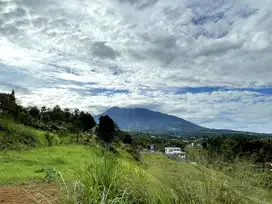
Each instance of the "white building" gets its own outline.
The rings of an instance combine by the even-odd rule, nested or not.
[[[173,156],[175,155],[182,159],[186,159],[186,153],[180,150],[182,149],[178,147],[165,147],[165,154],[168,155]]]
[[[177,147],[165,147],[165,154],[168,155],[177,155],[181,154],[181,148]]]

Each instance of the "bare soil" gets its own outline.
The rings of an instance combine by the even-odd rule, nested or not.
[[[48,204],[49,202],[56,201],[59,196],[58,186],[55,184],[51,184],[38,182],[32,183],[14,185],[0,186],[0,204],[36,204],[34,203]]]

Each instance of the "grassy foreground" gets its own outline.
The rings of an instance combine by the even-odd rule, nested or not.
[[[40,179],[44,178],[44,173],[34,173],[43,168],[50,168],[55,169],[63,173],[65,176],[72,177],[80,165],[82,168],[90,155],[90,151],[82,146],[65,146],[45,147],[37,148],[26,151],[21,152],[13,151],[8,151],[0,152],[0,173],[0,184],[13,182],[18,181],[24,181],[36,179]]]
[[[0,152],[0,184],[12,183],[18,181],[26,181],[35,179],[44,180],[44,173],[35,173],[43,168],[48,168],[55,169],[60,172],[64,179],[58,179],[61,190],[63,203],[107,203],[190,203],[194,204],[233,203],[272,203],[272,196],[271,192],[255,186],[250,181],[250,175],[245,172],[241,178],[241,172],[237,172],[237,176],[230,177],[221,172],[198,165],[193,165],[186,163],[179,163],[168,159],[161,155],[144,155],[141,163],[136,163],[124,152],[120,150],[121,155],[117,156],[108,153],[94,147],[84,148],[83,146],[71,145],[69,146],[44,147],[21,152],[12,151]]]

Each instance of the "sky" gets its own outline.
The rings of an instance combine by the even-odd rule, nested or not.
[[[272,0],[99,0],[0,0],[0,92],[9,92],[14,88],[21,105],[52,106],[57,104],[64,108],[79,108],[95,115],[104,111],[113,106],[126,107],[141,107],[177,116],[209,128],[225,128],[239,130],[272,133]]]

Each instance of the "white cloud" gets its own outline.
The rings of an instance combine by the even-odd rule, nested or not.
[[[165,112],[174,114],[210,126],[215,126],[253,130],[256,123],[256,130],[261,128],[258,123],[264,117],[264,124],[270,124],[266,109],[272,106],[270,95],[258,95],[246,92],[221,92],[197,94],[177,94],[165,91],[185,87],[227,86],[234,88],[256,88],[272,86],[272,3],[268,0],[211,1],[207,0],[174,0],[170,1],[156,0],[91,0],[67,0],[63,2],[55,0],[13,0],[5,1],[1,0],[0,5],[0,71],[5,70],[0,78],[4,82],[28,89],[28,96],[23,91],[19,96],[24,104],[42,103],[57,104],[71,107],[76,105],[87,110],[98,112],[113,105],[125,106],[129,105],[155,107]],[[116,90],[116,93],[109,96],[105,93],[82,96],[86,94],[92,94],[92,89]],[[260,117],[256,116],[249,122],[251,111],[257,111]],[[264,102],[259,105],[253,102],[260,96]],[[227,101],[240,95],[238,101]],[[119,94],[118,90],[128,90]],[[245,107],[246,112],[240,111]]]

